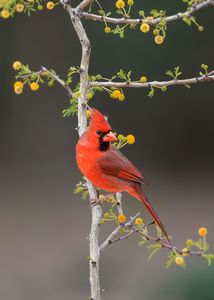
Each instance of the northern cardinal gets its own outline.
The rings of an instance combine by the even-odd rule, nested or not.
[[[111,142],[115,142],[117,139],[113,133],[111,127],[102,114],[96,109],[92,109],[90,124],[88,128],[80,138],[76,146],[76,158],[78,166],[81,172],[97,187],[110,192],[120,192],[125,191],[139,200],[144,203],[147,209],[161,229],[169,243],[170,243],[167,233],[160,219],[146,197],[142,190],[142,184],[145,183],[143,175],[136,168],[121,152],[111,145]]]

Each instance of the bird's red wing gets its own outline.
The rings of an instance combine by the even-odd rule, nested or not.
[[[145,183],[143,175],[138,171],[136,167],[124,156],[123,156],[121,152],[117,150],[112,148],[111,150],[107,151],[105,156],[104,156],[98,160],[99,165],[103,173],[117,177],[125,180],[132,181],[139,183]]]

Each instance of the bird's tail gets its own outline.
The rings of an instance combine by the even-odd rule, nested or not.
[[[139,200],[144,203],[144,204],[152,217],[153,217],[155,221],[158,225],[162,231],[168,242],[171,246],[171,243],[167,233],[159,217],[148,200],[141,188],[139,184],[139,189],[137,195],[138,200]]]

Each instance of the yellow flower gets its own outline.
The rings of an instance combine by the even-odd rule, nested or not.
[[[189,249],[187,248],[183,248],[182,251],[182,255],[184,256],[188,256],[189,254]]]
[[[186,239],[186,245],[189,249],[191,247],[193,243],[192,239],[188,239],[187,241]]]
[[[135,143],[135,139],[134,135],[130,134],[126,136],[127,143],[130,144],[134,144]]]
[[[162,92],[166,92],[167,90],[167,86],[162,86],[161,88]]]
[[[122,92],[118,97],[119,102],[120,101],[124,101],[125,100],[125,96]]]
[[[154,40],[156,44],[162,44],[164,41],[164,37],[158,34],[158,35],[155,36]]]
[[[111,98],[121,100],[119,101],[123,101],[125,99],[125,95],[119,90],[117,90],[119,89],[115,90],[111,93],[110,97],[111,95]]]
[[[19,13],[23,12],[24,9],[24,5],[20,3],[16,4],[16,11]]]
[[[199,26],[198,29],[200,32],[204,31],[204,27],[203,26]]]
[[[144,223],[142,218],[139,217],[135,219],[135,224],[138,225],[142,225]]]
[[[179,256],[178,255],[175,259],[175,263],[178,265],[182,265],[184,262],[184,261],[183,257]]]
[[[134,1],[132,0],[128,0],[128,2],[127,2],[129,6],[133,6],[134,5]]]
[[[31,90],[33,91],[37,91],[39,88],[39,84],[36,82],[32,82],[30,85]]]
[[[122,0],[117,0],[115,4],[116,6],[116,8],[121,9],[125,7],[125,2]]]
[[[117,140],[123,140],[124,138],[125,137],[121,134],[119,134],[117,138],[119,139]]]
[[[198,234],[202,237],[203,237],[207,235],[208,231],[206,227],[201,227],[200,229],[199,227]]]
[[[22,65],[23,64],[19,61],[15,61],[12,66],[14,70],[20,70]]]
[[[3,9],[1,12],[1,17],[5,19],[9,18],[10,16],[10,14],[8,10],[7,9]]]
[[[21,94],[23,90],[23,86],[24,86],[22,82],[20,81],[16,81],[14,84],[14,92],[17,94]]]
[[[140,29],[143,33],[147,33],[150,29],[150,28],[149,24],[148,24],[144,22],[144,23],[141,24]]]
[[[125,223],[126,219],[126,216],[122,214],[118,215],[117,219],[119,223]]]
[[[145,76],[141,76],[140,81],[142,83],[146,83],[147,81],[147,77]]]
[[[93,98],[93,93],[89,92],[89,94],[88,92],[86,96],[87,100],[89,100]]]
[[[152,21],[154,18],[151,16],[147,16],[146,18],[148,21]]]
[[[90,110],[86,110],[86,117],[89,119],[91,116],[91,111]]]
[[[111,28],[107,26],[107,27],[104,28],[104,32],[106,33],[110,33],[111,32]]]
[[[52,10],[54,8],[55,4],[51,1],[50,0],[47,4],[47,9]]]

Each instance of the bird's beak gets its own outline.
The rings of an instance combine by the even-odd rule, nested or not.
[[[114,135],[112,131],[110,131],[110,132],[105,135],[104,134],[103,141],[106,142],[112,142],[117,141],[117,139],[115,135]]]

